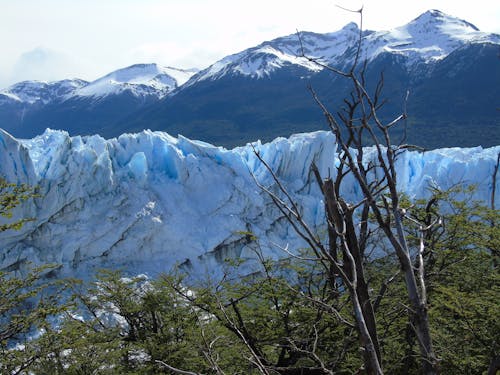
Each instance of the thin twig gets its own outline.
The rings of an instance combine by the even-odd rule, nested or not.
[[[163,366],[167,369],[177,374],[184,375],[202,375],[204,374],[188,371],[182,370],[169,365],[166,363],[160,360],[155,360],[155,362]]]

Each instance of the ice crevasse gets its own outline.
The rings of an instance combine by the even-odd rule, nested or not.
[[[298,248],[304,246],[266,194],[257,185],[254,179],[267,186],[273,185],[271,175],[258,159],[250,145],[229,150],[182,137],[174,138],[166,133],[146,131],[106,140],[99,136],[71,137],[65,132],[50,130],[31,140],[18,140],[0,129],[0,175],[9,181],[37,186],[40,196],[15,210],[14,219],[24,217],[35,218],[18,231],[11,230],[0,233],[0,269],[23,273],[28,263],[58,263],[60,275],[88,277],[101,268],[117,268],[129,273],[144,273],[153,275],[167,271],[176,264],[181,264],[198,273],[211,272],[218,268],[225,257],[252,257],[254,245],[248,233],[258,237],[261,248],[271,256],[279,256],[283,253],[276,245]],[[451,148],[424,152],[405,152],[397,163],[399,189],[412,197],[424,197],[430,185],[445,189],[460,183],[477,185],[475,198],[489,201],[493,187],[492,177],[500,147],[490,148]],[[331,133],[321,131],[294,135],[287,139],[279,138],[267,144],[255,142],[254,146],[301,205],[307,222],[318,229],[324,222],[324,209],[319,190],[309,169],[314,160],[324,177],[333,171],[337,157],[335,138]],[[353,201],[360,197],[359,188],[352,182],[344,186],[343,196]],[[369,147],[365,152],[367,159],[374,153]],[[496,196],[497,208],[500,198],[499,192]]]

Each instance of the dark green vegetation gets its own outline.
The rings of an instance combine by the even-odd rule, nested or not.
[[[25,201],[35,196],[34,189],[26,185],[17,185],[12,183],[8,183],[5,179],[0,176],[0,232],[2,232],[11,229],[18,229],[26,222],[31,219],[25,218],[18,220],[12,220],[12,213],[13,209]]]
[[[61,283],[46,282],[48,269],[35,269],[22,279],[1,273],[0,294],[0,372],[7,374],[156,374],[164,373],[211,374],[342,374],[363,373],[363,356],[349,295],[338,278],[332,279],[330,273],[316,261],[308,249],[298,252],[298,256],[278,261],[267,259],[260,252],[257,238],[253,238],[255,253],[260,265],[257,273],[244,277],[237,276],[240,263],[229,259],[220,278],[193,282],[180,274],[166,275],[156,280],[140,278],[123,278],[118,271],[102,271],[95,282],[86,285],[74,279]],[[445,224],[426,232],[424,260],[430,327],[441,374],[484,374],[499,355],[498,339],[500,308],[498,302],[500,295],[498,266],[500,243],[500,212],[468,199],[469,191],[434,192],[430,199],[411,203],[402,198],[402,206],[412,210],[413,216],[424,222],[439,215]],[[365,274],[374,307],[383,368],[387,374],[420,374],[420,356],[409,314],[403,274],[391,251],[375,235],[369,247],[384,255],[365,258]],[[413,247],[418,247],[420,231],[410,223],[407,227],[408,240]],[[28,339],[36,330],[44,330],[42,335]]]

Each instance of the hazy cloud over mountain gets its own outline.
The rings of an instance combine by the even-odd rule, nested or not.
[[[73,76],[77,74],[81,67],[79,64],[70,57],[58,51],[42,47],[37,47],[35,49],[22,53],[14,65],[8,80],[14,82],[20,81],[24,79],[29,75],[33,80],[45,80],[50,81],[57,80]]]

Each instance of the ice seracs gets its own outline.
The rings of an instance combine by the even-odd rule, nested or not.
[[[16,217],[32,217],[36,220],[28,223],[20,230],[0,233],[0,268],[22,272],[28,262],[61,264],[60,274],[90,278],[100,268],[118,268],[130,273],[146,273],[152,275],[169,270],[174,264],[183,264],[199,274],[218,270],[225,257],[252,258],[254,244],[244,233],[253,232],[267,256],[283,255],[273,244],[289,245],[291,249],[305,246],[267,196],[256,185],[252,174],[264,185],[272,185],[272,179],[265,167],[259,162],[250,146],[229,150],[181,137],[175,138],[165,133],[146,131],[106,140],[98,136],[84,137],[71,137],[65,132],[48,130],[42,135],[29,140],[20,141],[0,130],[0,174],[9,180],[38,186],[40,198],[16,211]],[[324,175],[334,170],[336,151],[334,136],[328,132],[315,132],[277,139],[268,144],[254,143],[257,149],[302,206],[305,220],[320,231],[324,218],[324,206],[316,184],[308,170],[313,160]],[[408,152],[402,155],[398,163],[400,189],[412,197],[424,196],[431,185],[445,189],[461,182],[478,184],[476,198],[487,200],[491,197],[493,171],[499,148],[443,149],[424,153]],[[359,189],[353,184],[347,184],[341,194],[348,200],[359,200]],[[367,158],[374,154],[366,149]],[[495,198],[500,204],[500,194]]]

